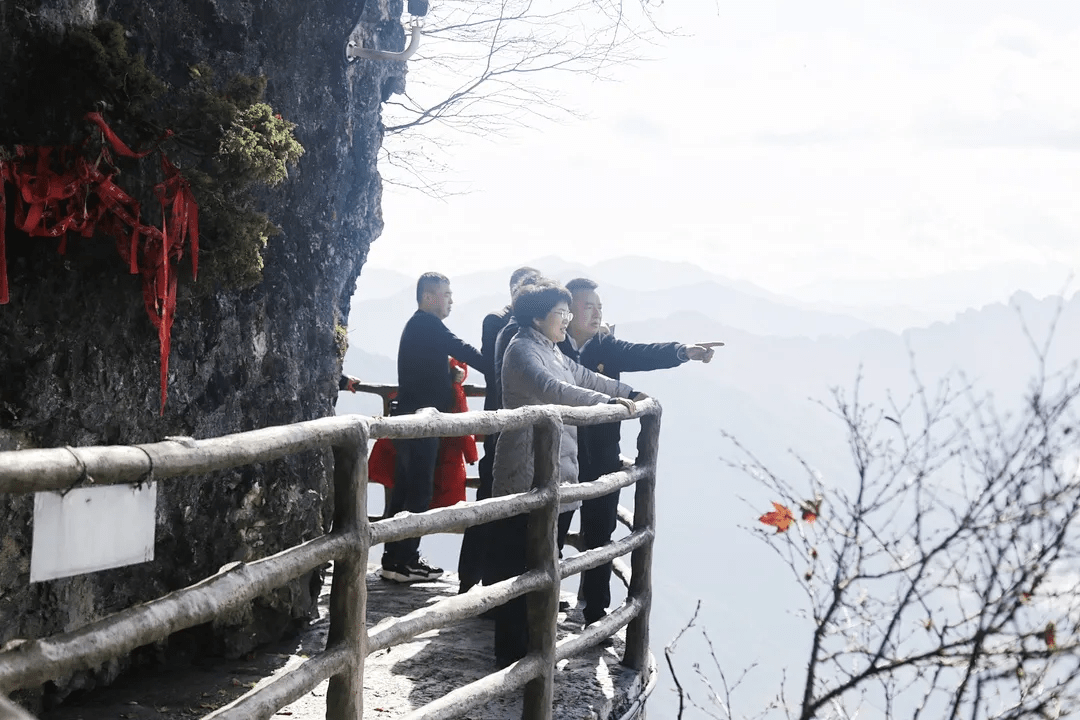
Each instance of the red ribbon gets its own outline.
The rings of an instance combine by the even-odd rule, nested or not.
[[[126,144],[122,142],[112,129],[106,123],[100,113],[94,112],[90,112],[85,115],[85,119],[95,124],[112,147],[120,154],[126,157],[137,159],[142,159],[151,153],[156,148],[152,147],[142,152],[135,152],[129,149]],[[171,136],[171,131],[167,131],[165,137]]]
[[[144,304],[153,326],[158,330],[161,358],[161,415],[165,409],[172,323],[175,315],[177,278],[176,268],[183,255],[185,243],[191,246],[193,278],[198,276],[198,207],[188,182],[162,152],[161,163],[164,178],[154,189],[162,210],[162,229],[142,224],[140,204],[113,181],[117,173],[112,164],[108,148],[125,157],[142,159],[156,148],[135,152],[123,143],[98,112],[84,116],[99,129],[108,145],[102,147],[98,161],[92,164],[71,146],[59,147],[59,171],[53,170],[53,147],[18,147],[15,162],[0,162],[0,305],[9,302],[4,229],[6,214],[5,182],[10,182],[18,191],[14,210],[16,227],[33,237],[60,237],[59,252],[65,253],[68,231],[91,237],[96,228],[116,238],[118,251],[132,274],[140,273],[143,283]],[[168,130],[162,139],[173,134]]]

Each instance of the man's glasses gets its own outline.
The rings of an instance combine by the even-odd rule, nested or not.
[[[552,313],[559,316],[563,319],[567,321],[572,321],[573,317],[573,313],[567,310],[551,310]]]

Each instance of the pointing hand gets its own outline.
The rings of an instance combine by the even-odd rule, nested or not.
[[[686,352],[689,360],[707,363],[711,361],[714,355],[714,347],[724,346],[723,342],[716,341],[712,342],[705,342],[692,345],[686,346]]]

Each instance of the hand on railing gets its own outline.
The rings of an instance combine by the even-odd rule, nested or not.
[[[637,409],[635,402],[648,399],[648,395],[639,391],[631,398],[614,397],[608,402],[611,404],[618,404],[626,407],[629,411],[630,415],[634,415]]]

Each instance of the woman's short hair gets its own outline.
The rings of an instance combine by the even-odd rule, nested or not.
[[[570,292],[564,287],[552,281],[545,280],[534,284],[524,284],[519,287],[513,299],[512,309],[514,317],[520,327],[533,327],[533,319],[541,319],[547,316],[558,303],[565,302],[568,306],[572,300]]]

